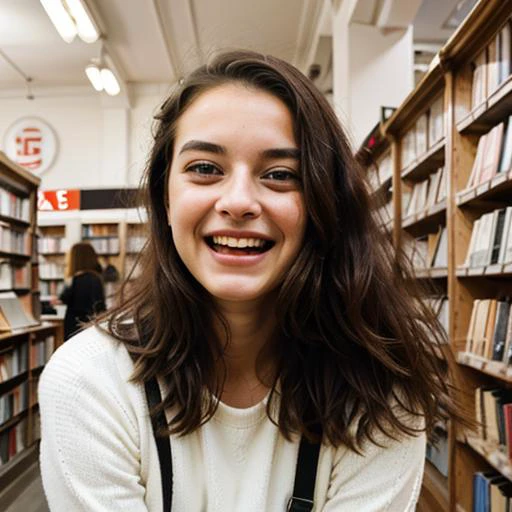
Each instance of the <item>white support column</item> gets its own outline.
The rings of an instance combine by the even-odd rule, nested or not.
[[[343,0],[339,6],[335,2],[333,9],[333,82],[334,104],[337,114],[346,128],[354,148],[358,147],[371,129],[379,120],[381,106],[398,106],[412,89],[414,84],[413,63],[413,34],[411,25],[401,28],[380,28],[375,25],[375,17],[378,13],[370,4],[369,0]],[[409,9],[407,13],[410,18],[414,13]]]
[[[103,120],[102,126],[103,130],[101,142],[101,158],[100,162],[101,168],[100,182],[98,184],[98,188],[120,188],[126,186],[127,180],[129,145],[129,111],[128,107],[115,107],[113,108],[103,108],[102,112]]]

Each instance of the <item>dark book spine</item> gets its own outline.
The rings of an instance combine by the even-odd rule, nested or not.
[[[507,332],[510,309],[511,304],[507,301],[500,301],[498,305],[498,309],[493,344],[493,355],[491,359],[499,361],[503,360],[504,351]]]
[[[494,236],[493,247],[492,251],[490,264],[496,264],[498,261],[503,235],[504,224],[505,218],[505,209],[499,210],[498,217],[496,223],[496,227]]]

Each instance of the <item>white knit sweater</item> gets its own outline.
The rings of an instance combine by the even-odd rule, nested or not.
[[[52,512],[122,512],[162,512],[162,503],[159,460],[152,433],[143,386],[129,382],[133,364],[124,346],[94,328],[90,328],[65,343],[50,360],[41,377],[39,388],[42,434],[40,463],[44,488]],[[266,415],[264,402],[247,409],[237,409],[221,404],[214,418],[194,433],[183,437],[172,437],[172,459],[174,475],[173,512],[284,512],[293,487],[299,441],[287,442]],[[388,442],[385,449],[368,444],[362,457],[342,447],[337,449],[325,446],[321,448],[315,491],[315,512],[414,511],[421,484],[425,452],[425,435],[413,438],[405,437],[399,442]]]

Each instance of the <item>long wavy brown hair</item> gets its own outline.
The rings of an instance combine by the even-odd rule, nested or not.
[[[174,410],[168,432],[188,434],[213,417],[226,374],[218,370],[226,345],[214,335],[213,323],[220,316],[211,297],[190,273],[178,255],[167,220],[167,187],[177,124],[182,114],[200,94],[226,83],[237,83],[270,93],[284,102],[290,110],[299,147],[303,197],[307,212],[307,227],[302,249],[279,287],[275,310],[278,316],[276,331],[280,352],[278,371],[272,381],[267,413],[288,439],[296,432],[314,440],[317,424],[321,426],[325,442],[358,450],[366,439],[373,442],[378,431],[390,437],[416,433],[423,420],[410,422],[410,416],[423,417],[426,430],[431,431],[437,420],[448,415],[461,418],[447,376],[447,365],[438,357],[437,349],[444,340],[441,328],[427,307],[418,299],[402,257],[397,255],[375,219],[365,177],[354,159],[346,137],[332,108],[308,78],[288,63],[273,57],[243,51],[224,53],[181,80],[158,114],[154,142],[143,180],[144,201],[148,216],[148,241],[140,256],[141,273],[129,291],[125,290],[121,304],[108,313],[108,331],[125,344],[135,363],[134,381],[143,382],[156,375],[167,385],[162,407]],[[229,341],[229,326],[221,318]]]

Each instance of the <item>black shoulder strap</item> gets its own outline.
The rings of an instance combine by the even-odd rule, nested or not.
[[[161,479],[163,503],[163,512],[171,512],[173,481],[172,460],[170,439],[163,437],[157,435],[158,429],[167,425],[164,411],[162,410],[158,415],[155,422],[153,422],[153,432],[156,443],[161,471]],[[161,402],[161,395],[159,386],[155,377],[145,383],[145,389],[148,405],[150,410]]]
[[[302,436],[300,444],[296,471],[293,494],[288,503],[287,512],[311,512],[314,505],[314,494],[317,470],[320,448],[322,443],[311,443]]]
[[[311,512],[314,505],[314,494],[318,462],[321,443],[311,443],[302,437],[300,442],[293,494],[287,505],[287,512]],[[170,512],[172,503],[172,460],[170,440],[157,435],[158,429],[167,425],[164,411],[160,411],[153,426],[153,431],[157,447],[161,471],[161,478],[163,502],[163,512]],[[145,383],[146,397],[150,410],[161,402],[161,393],[155,377]]]

